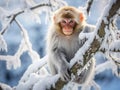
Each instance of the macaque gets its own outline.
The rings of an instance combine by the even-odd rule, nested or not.
[[[48,62],[50,70],[50,73],[51,71],[52,75],[59,74],[62,80],[69,81],[70,77],[70,67],[69,65],[70,61],[74,56],[77,51],[82,45],[78,37],[79,37],[79,33],[84,30],[84,32],[89,32],[94,29],[94,27],[90,25],[86,24],[85,20],[85,16],[84,15],[81,11],[76,8],[69,6],[65,6],[55,11],[55,12],[52,19],[53,19],[51,23],[50,27],[48,31],[47,38],[47,51],[46,49],[48,56]]]

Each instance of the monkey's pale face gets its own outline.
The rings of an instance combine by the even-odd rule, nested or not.
[[[60,25],[62,29],[63,34],[67,36],[72,35],[74,31],[74,28],[76,24],[76,22],[70,18],[64,18],[60,23]]]
[[[53,18],[54,22],[54,24],[55,24],[57,28],[58,28],[60,29],[55,29],[59,32],[57,33],[64,34],[65,36],[69,36],[73,34],[79,30],[77,29],[80,29],[82,24],[84,20],[84,16],[83,13],[80,12],[80,11],[73,7],[71,7],[67,6],[69,7],[64,7],[56,11]]]

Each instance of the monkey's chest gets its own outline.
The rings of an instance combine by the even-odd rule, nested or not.
[[[72,59],[79,48],[80,46],[79,47],[79,43],[78,39],[74,39],[72,40],[62,40],[61,45],[60,45],[64,52],[66,58],[68,62]]]

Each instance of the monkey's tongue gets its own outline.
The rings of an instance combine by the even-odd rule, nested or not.
[[[69,27],[64,27],[63,29],[63,33],[66,35],[71,35],[73,32],[73,28]]]

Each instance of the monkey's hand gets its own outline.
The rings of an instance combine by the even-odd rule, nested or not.
[[[60,74],[61,79],[64,81],[70,81],[70,72],[69,65],[67,64],[62,64],[60,70],[59,74]]]

